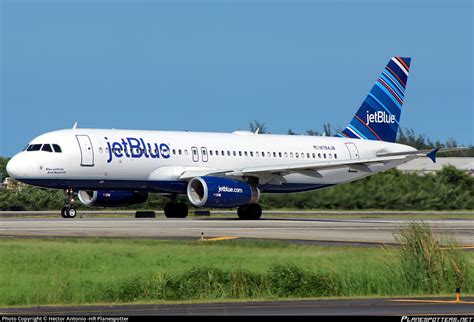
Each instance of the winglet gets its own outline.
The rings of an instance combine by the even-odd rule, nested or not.
[[[427,154],[426,156],[430,158],[433,162],[434,163],[436,163],[436,156],[437,152],[441,149],[439,148],[437,148]]]

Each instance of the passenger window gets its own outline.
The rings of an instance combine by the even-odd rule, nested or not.
[[[297,153],[295,153],[295,157],[298,158],[299,156],[299,154]]]
[[[258,151],[254,152],[256,153],[256,157],[259,157],[259,152]]]
[[[337,159],[337,154],[334,154],[334,158]]]
[[[50,144],[44,144],[41,150],[44,151],[49,152],[53,152],[52,148],[51,148]]]
[[[185,148],[184,153],[187,157],[188,153],[188,150],[186,149]]]
[[[247,158],[248,155],[247,151],[244,151],[244,154]]]
[[[326,154],[324,152],[323,156],[325,160],[326,158]]]
[[[103,153],[103,148],[101,146],[99,149],[100,154],[101,153]]]
[[[282,153],[280,152],[278,153],[280,158],[282,157]]]
[[[262,157],[265,157],[265,152],[262,152]]]
[[[304,153],[301,153],[301,158],[304,158],[305,157]]]
[[[293,154],[294,153],[290,152],[290,158],[293,158]]]
[[[253,151],[250,151],[250,156],[253,157]]]
[[[227,155],[230,156],[231,156],[231,154],[229,150],[227,150]]]
[[[180,148],[178,151],[179,155],[182,155],[182,150]]]
[[[54,150],[54,152],[59,153],[63,152],[62,151],[59,145],[55,144],[52,144],[52,146]]]
[[[329,154],[329,159],[332,159],[332,154]]]
[[[240,151],[238,152],[239,156],[242,156],[242,152]]]
[[[233,151],[233,156],[236,156],[236,151]]]
[[[310,158],[310,153],[307,153],[307,158]]]
[[[27,151],[37,151],[41,150],[42,144],[34,144],[30,145],[27,149]]]
[[[172,151],[173,156],[174,155],[176,154],[176,150],[174,148]]]
[[[285,159],[286,158],[288,158],[288,153],[286,151],[284,154]]]
[[[276,152],[273,152],[273,157],[276,157]]]
[[[213,151],[211,149],[209,152],[210,156],[214,155],[213,154]]]
[[[318,158],[321,158],[321,154],[319,152],[318,154]]]

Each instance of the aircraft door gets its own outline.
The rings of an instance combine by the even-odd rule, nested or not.
[[[192,158],[194,162],[198,162],[199,160],[199,155],[197,147],[191,147],[191,150]]]
[[[208,162],[208,152],[206,147],[201,147],[201,153],[202,161],[204,162]]]
[[[359,152],[355,144],[353,143],[345,143],[350,155],[351,159],[359,159]]]
[[[76,138],[78,142],[80,148],[81,154],[81,166],[94,166],[94,156],[92,144],[90,139],[89,136],[85,135],[76,135]]]

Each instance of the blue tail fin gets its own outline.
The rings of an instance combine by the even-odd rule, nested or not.
[[[401,57],[392,57],[388,63],[352,120],[346,128],[336,135],[338,136],[352,138],[395,142],[398,129],[410,64],[411,58]]]

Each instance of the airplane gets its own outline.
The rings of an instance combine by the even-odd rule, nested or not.
[[[262,208],[258,203],[261,193],[284,193],[305,191],[325,188],[352,181],[390,169],[418,157],[428,156],[435,162],[436,154],[441,149],[418,150],[410,146],[395,143],[405,94],[411,59],[407,57],[391,57],[360,107],[348,125],[334,137],[261,134],[248,131],[237,131],[230,133],[219,133],[101,129],[74,128],[49,132],[34,138],[24,150],[14,156],[7,164],[7,171],[11,177],[27,184],[46,188],[63,189],[67,195],[65,207],[61,211],[62,218],[76,218],[76,198],[87,206],[106,207],[123,206],[146,202],[149,193],[156,193],[168,196],[170,200],[163,209],[167,218],[185,218],[188,214],[188,205],[177,201],[177,195],[186,194],[189,201],[194,207],[227,208],[237,208],[238,217],[247,221],[261,218]]]

